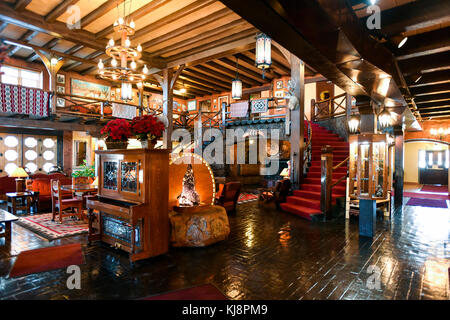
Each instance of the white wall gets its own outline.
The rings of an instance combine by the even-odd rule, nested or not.
[[[312,98],[313,99],[316,99],[316,82],[312,83],[305,84],[305,114],[309,120],[310,117],[311,103]]]
[[[445,144],[429,142],[407,142],[404,146],[404,182],[419,183],[418,170],[419,172],[418,165],[418,156],[419,150],[447,150],[447,145]]]

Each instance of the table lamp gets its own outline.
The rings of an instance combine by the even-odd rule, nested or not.
[[[10,177],[14,177],[16,182],[16,192],[24,192],[25,190],[25,178],[29,177],[25,170],[21,167],[16,167],[16,169],[8,176]]]
[[[289,178],[289,170],[288,168],[284,168],[280,174],[280,176],[281,176],[285,179]]]

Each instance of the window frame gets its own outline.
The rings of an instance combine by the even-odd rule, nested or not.
[[[15,69],[18,71],[17,81],[17,85],[23,86],[28,88],[32,88],[39,89],[43,90],[43,73],[41,70],[26,68],[19,67],[11,65],[5,64],[0,67],[0,72],[2,72],[4,67]],[[22,79],[31,80],[31,79],[22,77],[22,72],[24,71],[39,74],[38,85],[39,86],[35,87],[26,86],[21,83],[23,83]],[[3,83],[3,74],[0,74],[0,83]]]

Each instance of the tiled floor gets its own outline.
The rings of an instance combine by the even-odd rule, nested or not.
[[[228,240],[206,248],[173,249],[166,255],[139,262],[131,267],[125,254],[98,243],[87,247],[84,235],[51,242],[47,242],[20,226],[14,225],[13,255],[22,250],[82,241],[87,264],[81,266],[82,275],[81,290],[68,290],[66,286],[67,273],[62,269],[11,279],[7,275],[16,258],[3,254],[0,261],[0,299],[135,299],[186,287],[212,282],[231,299],[448,299],[450,258],[449,225],[450,210],[407,206],[390,220],[382,217],[378,220],[376,237],[372,240],[359,238],[357,221],[340,219],[324,223],[313,223],[269,207],[258,207],[257,201],[240,205],[236,214],[230,218],[232,232]],[[370,286],[379,271],[379,288]]]

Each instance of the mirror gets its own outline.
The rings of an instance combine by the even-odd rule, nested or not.
[[[74,161],[73,165],[75,166],[79,166],[83,165],[83,161],[86,160],[87,160],[87,142],[85,141],[74,141]]]

